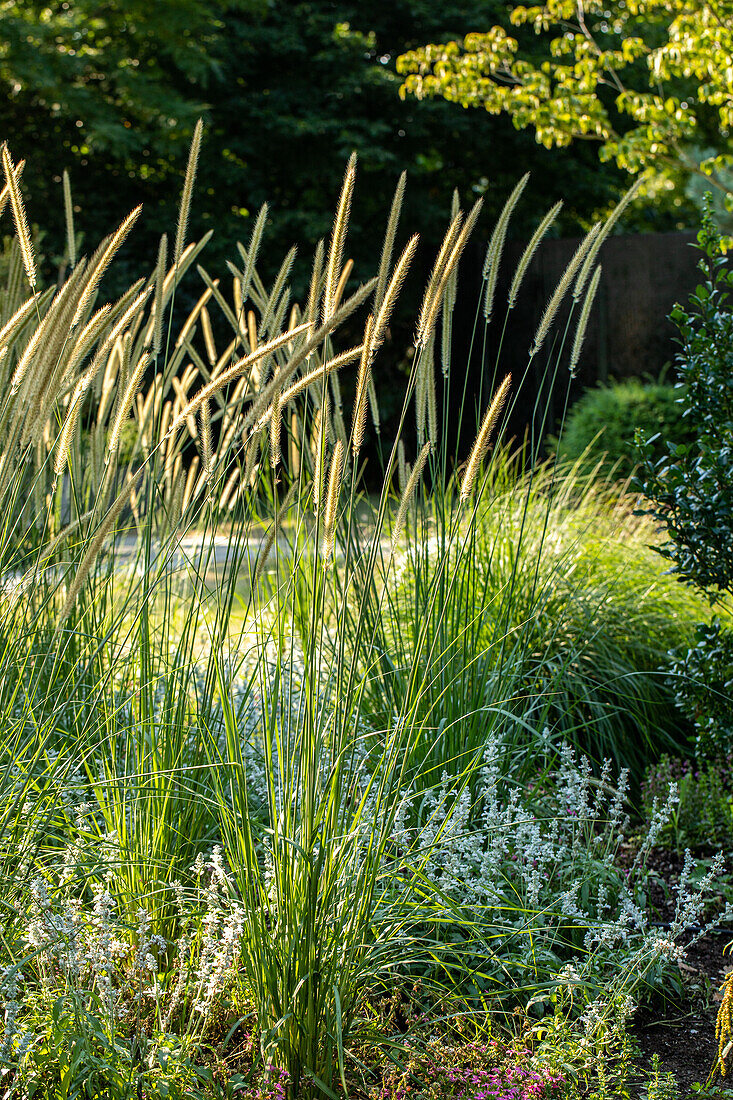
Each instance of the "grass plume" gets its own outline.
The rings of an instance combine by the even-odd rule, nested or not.
[[[354,263],[353,259],[349,259],[344,265],[334,295],[334,309],[337,309],[343,296],[345,289],[354,267]]]
[[[483,204],[483,200],[479,198],[472,208],[458,232],[442,270],[438,274],[431,299],[421,311],[421,315],[417,338],[418,346],[426,346],[433,332],[446,287],[459,261],[466,244],[474,228]]]
[[[10,190],[7,182],[0,190],[0,217],[1,217],[10,198]],[[16,181],[20,184],[20,182],[25,165],[25,161],[21,159],[14,168]]]
[[[24,204],[18,181],[18,175],[14,167],[6,142],[2,147],[2,161],[17,237],[26,274],[31,290],[35,291],[37,279],[35,256]]]
[[[403,171],[399,178],[393,198],[384,238],[378,271],[374,302],[374,312],[378,314],[383,300],[395,242],[396,234],[403,202],[406,184],[407,174]]]
[[[601,247],[628,206],[633,200],[643,183],[643,178],[638,178],[625,194],[611,213],[592,243],[578,276],[573,292],[573,297],[576,302],[580,300],[587,281],[594,266]]]
[[[187,231],[194,186],[203,132],[203,121],[199,118],[194,129],[181,198],[173,259],[174,267],[178,268],[183,250]]]
[[[489,322],[491,318],[499,268],[506,238],[506,234],[511,215],[529,179],[528,172],[520,180],[512,191],[504,206],[495,226],[488,248],[484,269],[484,276],[486,280],[483,311],[485,322]]]
[[[344,450],[341,439],[337,439],[332,456],[329,471],[328,485],[324,510],[324,566],[328,563],[333,553],[335,537],[335,526],[342,479]]]
[[[281,437],[282,407],[280,387],[276,385],[274,389],[270,411],[270,465],[273,470],[279,465],[281,454],[281,447],[280,445]]]
[[[570,358],[569,367],[570,376],[575,377],[577,365],[585,335],[590,313],[597,292],[602,270],[602,266],[598,265],[593,274],[587,290],[576,330]]]
[[[66,235],[67,237],[67,252],[70,266],[73,268],[76,263],[76,241],[75,236],[73,204],[70,181],[68,170],[64,169],[62,178],[63,184]]]
[[[524,250],[515,271],[510,288],[507,303],[508,310],[514,308],[523,279],[539,245],[544,237],[547,231],[557,216],[563,205],[561,200],[549,209],[536,229]]]
[[[56,630],[56,636],[60,633],[64,623],[71,613],[76,603],[82,588],[104,543],[112,530],[120,514],[129,501],[138,481],[138,477],[133,477],[131,481],[119,495],[108,511],[105,517],[87,548],[80,562],[73,580],[69,588],[67,597],[60,613]]]
[[[102,278],[113,259],[137,220],[142,210],[141,205],[131,211],[108,241],[100,248],[98,256],[93,257],[87,270],[87,278],[74,315],[71,323],[72,327],[82,318],[94,295]]]
[[[114,420],[111,426],[107,450],[109,454],[113,454],[118,444],[122,427],[130,411],[133,402],[142,381],[149,357],[145,354],[139,359],[128,380]]]
[[[495,394],[485,415],[468,459],[461,483],[460,498],[463,503],[470,497],[483,460],[488,449],[491,434],[501,412],[507,397],[511,383],[511,375],[507,374]]]
[[[367,319],[362,346],[362,350],[358,375],[352,422],[352,448],[356,459],[363,443],[366,421],[369,382],[371,377],[372,335],[374,323],[373,317],[371,313]]]
[[[341,273],[341,263],[347,230],[356,172],[356,155],[352,152],[347,165],[332,233],[326,272],[326,282],[324,296],[324,309],[323,319],[326,323],[336,310],[336,291]]]
[[[423,334],[426,328],[428,318],[439,282],[451,252],[460,232],[463,219],[463,213],[459,212],[451,221],[442,242],[424,293],[419,316],[415,341],[416,348],[424,341]]]
[[[294,501],[297,490],[297,481],[290,486],[282,503],[276,506],[276,514],[267,534],[260,547],[258,554],[253,586],[256,587],[263,574],[278,533],[286,516]]]
[[[163,334],[164,298],[164,289],[167,259],[167,235],[163,234],[160,239],[156,265],[155,277],[154,308],[153,350],[156,357],[161,353]]]
[[[374,324],[370,341],[372,352],[376,352],[382,342],[396,301],[399,294],[410,264],[414,256],[418,242],[418,235],[416,234],[410,238],[397,263],[384,293]]]
[[[213,469],[213,449],[212,438],[211,409],[209,401],[204,401],[200,409],[201,431],[202,454],[203,474],[206,480],[210,479]]]
[[[57,477],[64,471],[67,462],[69,449],[76,431],[86,389],[78,387],[71,399],[61,431],[58,438],[53,467],[54,473]]]
[[[248,297],[260,247],[267,221],[268,213],[268,206],[266,202],[260,209],[252,231],[249,247],[246,253],[245,265],[240,282],[242,301],[245,301]]]
[[[537,329],[530,351],[532,357],[537,354],[545,340],[559,307],[568,291],[574,277],[585,257],[599,233],[601,229],[600,223],[596,223],[583,240],[572,257],[561,277],[556,288],[545,309]]]
[[[201,311],[201,320],[206,350],[209,362],[212,367],[216,365],[218,358],[210,316],[206,306]]]
[[[424,468],[431,450],[431,444],[427,441],[423,446],[419,454],[414,467],[406,480],[392,530],[391,545],[393,555],[398,545],[399,541],[406,520],[408,511]]]

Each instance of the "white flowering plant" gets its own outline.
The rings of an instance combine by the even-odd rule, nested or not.
[[[208,858],[199,857],[190,871],[197,887],[187,891],[176,881],[168,886],[178,918],[178,937],[171,941],[154,931],[150,911],[140,907],[133,926],[121,917],[116,899],[116,870],[109,866],[104,881],[93,886],[90,897],[77,895],[69,879],[54,884],[37,877],[28,889],[25,923],[17,921],[11,945],[11,961],[2,972],[0,995],[4,1016],[0,1064],[12,1085],[10,1094],[52,1095],[56,1089],[91,1095],[107,1092],[116,1097],[138,1096],[141,1089],[150,1097],[188,1097],[202,1086],[211,1069],[204,1049],[211,1035],[221,1044],[225,1031],[249,1010],[238,969],[241,950],[241,905],[233,898],[220,849],[214,848]]]
[[[649,907],[648,859],[678,801],[677,789],[671,785],[662,804],[655,802],[633,858],[627,803],[628,771],[612,782],[610,760],[595,777],[586,758],[576,759],[570,746],[561,747],[557,767],[540,778],[531,791],[508,772],[517,756],[494,738],[474,781],[452,782],[445,773],[441,788],[404,795],[393,834],[401,865],[423,858],[423,874],[442,899],[441,940],[454,946],[441,960],[441,967],[464,972],[469,962],[470,981],[466,993],[478,999],[492,992],[498,1003],[513,1004],[524,994],[541,1014],[566,973],[572,972],[577,987],[574,1002],[578,1011],[591,1001],[611,993],[646,1000],[658,989],[682,989],[678,963],[685,958],[685,943],[730,920],[732,909],[716,907],[715,891],[723,866],[720,856],[699,874],[688,852],[677,890],[674,916],[669,927],[663,927]]]

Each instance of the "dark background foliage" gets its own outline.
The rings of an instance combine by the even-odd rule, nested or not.
[[[80,203],[79,226],[95,241],[139,201],[146,203],[144,222],[126,251],[130,268],[149,262],[151,240],[173,224],[186,149],[196,117],[202,113],[208,125],[192,231],[214,226],[218,237],[209,254],[232,256],[234,239],[247,239],[254,216],[264,200],[271,205],[270,259],[273,270],[292,242],[308,247],[327,232],[344,165],[352,149],[359,153],[361,177],[349,241],[358,269],[372,268],[391,194],[400,171],[407,168],[410,180],[405,225],[422,233],[425,255],[442,236],[454,186],[465,203],[485,193],[488,218],[500,207],[519,174],[530,168],[534,174],[514,232],[526,232],[549,200],[563,197],[567,203],[557,231],[575,231],[612,202],[625,184],[619,172],[600,166],[592,149],[549,153],[506,121],[439,102],[405,103],[397,95],[396,55],[429,35],[460,35],[476,25],[490,25],[504,5],[496,2],[443,3],[438,0],[394,0],[371,3],[285,0],[166,0],[101,3],[85,0],[43,3],[3,2],[0,41],[1,130],[17,158],[27,158],[26,180],[31,210],[49,231],[49,247],[62,247],[60,176],[64,166],[70,170]],[[120,281],[129,275],[118,267]]]
[[[346,160],[356,149],[360,166],[347,252],[355,260],[354,283],[374,273],[393,189],[403,168],[409,173],[400,241],[419,231],[421,244],[378,370],[403,371],[410,355],[415,311],[428,269],[446,227],[454,187],[465,206],[483,195],[485,207],[473,247],[464,260],[455,335],[455,353],[465,356],[473,322],[483,251],[494,218],[519,176],[529,170],[532,178],[512,223],[511,237],[526,238],[549,205],[561,197],[566,205],[551,234],[573,236],[609,209],[628,184],[628,177],[598,161],[595,149],[581,144],[549,152],[508,120],[477,109],[464,110],[442,100],[402,101],[398,95],[397,55],[428,40],[446,39],[491,26],[507,13],[500,0],[374,0],[368,5],[352,0],[114,0],[102,4],[93,0],[0,0],[0,131],[16,158],[28,160],[24,177],[30,216],[42,228],[48,278],[64,247],[61,171],[70,170],[84,248],[93,247],[136,204],[144,203],[143,216],[104,284],[104,293],[114,295],[152,267],[160,233],[173,230],[188,144],[196,118],[203,114],[206,131],[191,222],[191,236],[215,230],[203,262],[212,273],[224,275],[238,240],[246,243],[261,203],[268,201],[271,221],[260,260],[263,276],[272,277],[291,244],[300,246],[292,283],[297,298],[309,275],[311,248],[327,235]],[[675,228],[677,212],[658,203],[654,211],[630,211],[623,225],[659,229]],[[188,282],[179,301],[183,309],[199,294],[195,279]],[[392,387],[383,387],[383,417],[389,422]]]

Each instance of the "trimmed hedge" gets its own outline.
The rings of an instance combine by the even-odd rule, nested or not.
[[[601,464],[604,474],[614,471],[619,478],[629,476],[639,458],[635,444],[635,433],[639,430],[646,439],[658,437],[652,444],[652,451],[662,457],[667,451],[667,444],[691,442],[691,435],[687,420],[683,419],[684,406],[681,402],[679,389],[669,384],[645,383],[633,379],[607,386],[601,386],[588,390],[571,409],[559,440],[554,437],[552,444],[560,458],[574,462],[581,459],[585,468]]]

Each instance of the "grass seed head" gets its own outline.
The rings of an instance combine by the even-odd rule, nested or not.
[[[378,278],[374,301],[374,312],[378,313],[382,303],[386,286],[404,195],[407,175],[403,171],[398,181],[393,198],[383,244],[378,272]]]
[[[406,520],[407,513],[413,498],[423,470],[431,450],[431,444],[427,441],[423,446],[414,467],[406,481],[392,531],[391,547],[394,555]]]
[[[356,171],[356,154],[352,153],[348,162],[333,228],[327,266],[323,317],[324,323],[329,320],[337,308],[336,291],[341,274],[341,263],[348,224]]]
[[[475,204],[457,233],[449,254],[437,276],[436,282],[430,300],[423,303],[420,319],[417,338],[417,346],[425,346],[433,333],[447,284],[457,266],[463,251],[478,218],[484,201],[480,198]]]
[[[328,486],[324,510],[324,566],[328,563],[333,553],[335,538],[335,526],[342,479],[344,449],[341,439],[337,439],[331,461],[329,471]]]
[[[508,394],[511,382],[511,375],[507,375],[499,387],[485,415],[468,459],[461,484],[460,498],[463,503],[470,497],[484,457],[488,448],[492,431],[502,410]]]
[[[73,268],[76,263],[76,245],[74,223],[74,215],[69,173],[64,169],[62,178],[63,182],[63,186],[65,217],[65,221],[67,240],[67,252],[70,266]]]
[[[353,454],[357,456],[362,446],[366,424],[369,382],[371,377],[371,358],[372,336],[374,321],[371,313],[366,322],[355,397],[351,433]]]
[[[534,338],[530,351],[530,356],[535,357],[545,340],[559,308],[579,268],[601,229],[600,223],[596,223],[583,240],[572,257],[559,281],[557,286],[545,309]]]
[[[563,204],[559,202],[547,212],[535,231],[523,252],[514,274],[510,288],[507,304],[507,309],[513,309],[516,303],[519,290],[525,275],[538,247],[550,226],[557,216]]]
[[[270,411],[270,466],[274,469],[278,466],[281,456],[281,448],[280,444],[281,438],[282,410],[280,387],[276,386],[273,393],[272,403]]]
[[[154,308],[154,324],[153,347],[155,356],[159,355],[162,346],[164,301],[164,289],[167,259],[167,235],[163,234],[160,240],[157,259],[155,277]]]
[[[4,143],[2,147],[2,160],[12,212],[25,270],[31,289],[35,291],[37,280],[35,256],[24,204],[18,181],[18,174],[13,165],[7,145]]]
[[[529,179],[528,173],[520,179],[507,200],[498,219],[489,244],[485,261],[483,275],[486,280],[483,311],[486,324],[491,318],[494,298],[499,268],[505,242],[508,225],[514,209]]]
[[[188,224],[203,131],[203,122],[200,118],[195,126],[191,144],[179,210],[179,214],[174,252],[174,266],[178,268],[183,250]]]
[[[594,272],[587,290],[575,335],[569,365],[570,376],[575,377],[577,365],[585,335],[590,313],[598,287],[602,271],[600,264]]]

